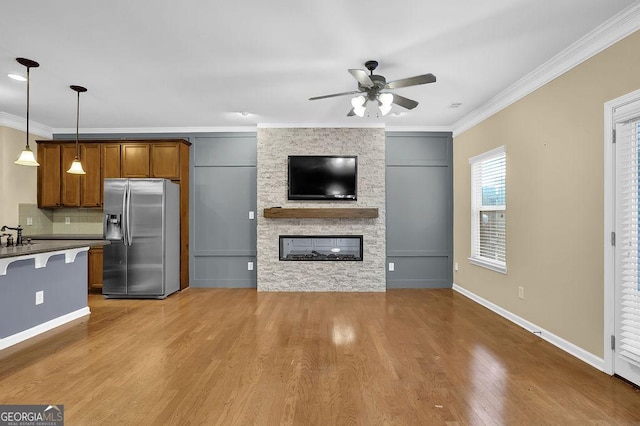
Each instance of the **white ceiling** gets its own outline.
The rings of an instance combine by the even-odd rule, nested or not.
[[[4,1],[0,9],[0,111],[25,118],[26,85],[7,78],[7,73],[25,73],[25,68],[14,61],[17,56],[37,60],[41,66],[31,70],[31,121],[56,130],[75,129],[76,96],[69,84],[85,85],[89,91],[81,96],[81,129],[201,128],[288,124],[358,125],[368,123],[385,123],[389,127],[449,128],[610,18],[639,1],[633,0],[399,0],[395,1],[301,0],[238,0],[231,2],[184,0],[64,0],[50,1],[20,0]],[[364,68],[363,63],[371,58],[381,63],[376,71],[389,81],[431,72],[437,76],[437,83],[397,89],[397,93],[419,101],[419,107],[398,117],[367,118],[345,117],[350,108],[349,96],[312,101],[308,97],[354,90],[358,87],[347,68]],[[463,105],[455,110],[448,106],[456,101]],[[243,118],[241,111],[252,113]]]

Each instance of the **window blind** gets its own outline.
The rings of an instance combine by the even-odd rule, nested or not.
[[[617,228],[619,255],[619,290],[616,302],[619,310],[619,347],[618,354],[633,364],[640,366],[640,280],[639,267],[640,263],[639,236],[640,171],[640,119],[636,118],[617,126],[618,164],[618,221]]]
[[[470,260],[475,263],[506,273],[506,154],[503,146],[498,149],[474,158],[470,160],[472,177],[472,252]]]

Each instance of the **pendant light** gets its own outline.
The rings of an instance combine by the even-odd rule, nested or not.
[[[18,159],[14,163],[19,165],[30,166],[39,166],[35,158],[34,154],[29,145],[29,100],[30,68],[34,68],[39,67],[39,63],[29,59],[23,58],[16,58],[17,62],[26,67],[27,71],[27,88],[26,131],[26,144],[25,148],[21,153]]]
[[[85,87],[75,85],[71,85],[70,88],[77,92],[77,111],[76,134],[76,154],[71,166],[67,171],[67,173],[74,174],[82,175],[86,174],[83,168],[79,158],[79,144],[78,140],[79,126],[79,111],[80,93],[88,91]]]

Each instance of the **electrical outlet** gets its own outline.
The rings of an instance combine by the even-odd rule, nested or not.
[[[38,305],[43,304],[44,302],[44,291],[37,291],[35,295],[35,304]]]
[[[65,217],[65,225],[69,225],[71,222],[70,217]]]
[[[27,217],[26,220],[26,225],[28,226],[32,226],[33,224],[33,218],[31,217]]]
[[[255,218],[255,212],[253,211],[249,211],[249,218],[250,220],[254,220]]]
[[[458,262],[455,262],[454,265],[454,270],[457,271],[459,270],[459,267]]]
[[[249,263],[248,261],[248,265],[247,267],[249,271],[253,271],[254,269],[254,263],[250,261]]]
[[[395,270],[395,264],[392,262],[391,261],[388,265],[388,269],[391,273],[392,272]]]
[[[520,286],[518,288],[518,296],[520,299],[524,299],[525,298],[524,293],[524,287]]]

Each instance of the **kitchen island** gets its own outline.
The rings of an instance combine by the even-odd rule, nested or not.
[[[90,314],[87,299],[87,252],[91,246],[107,245],[109,241],[97,240],[34,240],[29,244],[0,248],[0,350],[18,343],[66,323]]]

